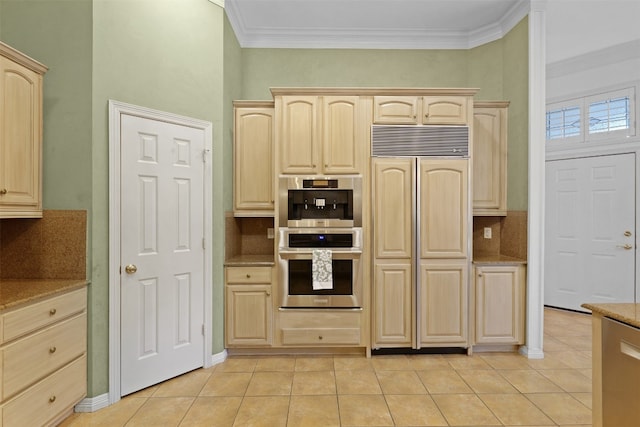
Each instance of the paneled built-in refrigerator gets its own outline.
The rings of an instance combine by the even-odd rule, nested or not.
[[[468,308],[472,218],[469,175],[468,130],[467,126],[429,127],[377,126],[373,125],[372,174],[373,232],[373,303],[372,346],[373,350],[385,348],[469,347]]]

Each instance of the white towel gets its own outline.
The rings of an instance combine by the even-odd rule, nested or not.
[[[312,252],[312,277],[313,281],[312,285],[314,290],[333,289],[332,266],[332,255],[331,250],[325,249],[314,249]]]

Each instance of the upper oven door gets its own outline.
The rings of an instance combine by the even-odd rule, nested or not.
[[[300,228],[320,228],[324,227],[345,228],[362,226],[362,180],[360,176],[331,177],[301,177],[281,176],[279,182],[279,227]]]

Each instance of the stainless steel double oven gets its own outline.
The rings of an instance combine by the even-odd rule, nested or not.
[[[279,186],[279,231],[278,251],[280,295],[282,296],[281,308],[358,308],[362,306],[362,270],[361,261],[363,237],[362,232],[362,178],[358,176],[332,177],[280,177]],[[329,251],[331,258],[331,285],[322,289],[313,289],[313,252],[320,249]]]

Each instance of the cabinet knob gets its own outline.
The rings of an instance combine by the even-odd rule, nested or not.
[[[56,308],[52,308],[52,310],[51,308],[49,312],[50,316],[51,316],[55,315],[57,312]]]
[[[482,273],[478,273],[478,277],[482,277]]]
[[[320,340],[324,339],[323,338],[323,336],[321,335],[317,338]]]
[[[49,402],[52,403],[56,401],[56,396],[54,395],[49,398]]]
[[[250,274],[246,274],[246,278],[251,278],[251,275]]]
[[[1,189],[0,190],[0,195],[4,195],[7,194],[7,189],[5,188]]]
[[[55,353],[57,350],[58,349],[54,346],[52,346],[51,348],[50,346],[49,353],[51,354]]]
[[[270,291],[266,291],[266,296],[271,296],[271,292]]]

